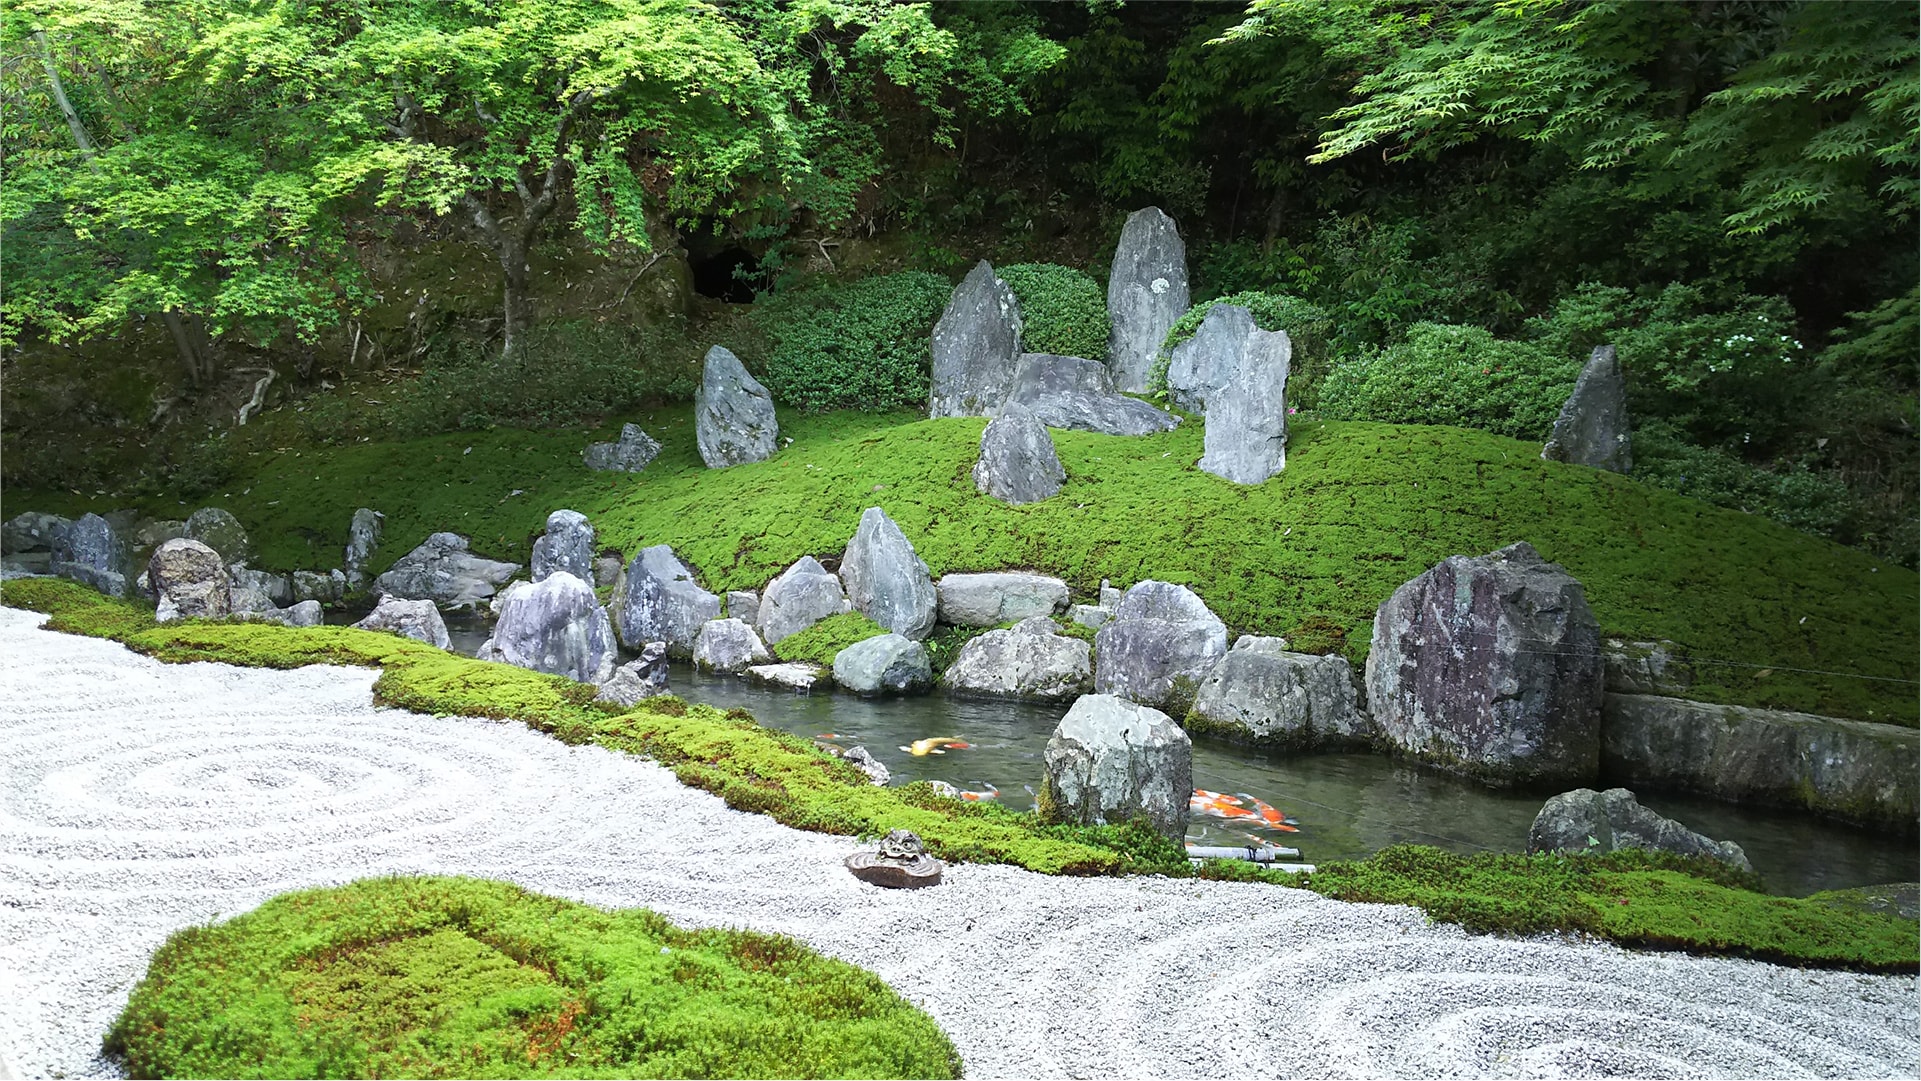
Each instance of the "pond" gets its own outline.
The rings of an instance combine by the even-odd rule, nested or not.
[[[1495,791],[1404,759],[1372,754],[1273,755],[1201,740],[1194,748],[1194,786],[1240,800],[1215,806],[1230,813],[1252,812],[1235,820],[1197,813],[1190,823],[1189,843],[1209,845],[1277,844],[1300,850],[1304,863],[1363,857],[1394,843],[1422,843],[1461,853],[1524,850],[1529,828],[1545,797]],[[865,699],[839,692],[804,695],[754,686],[733,677],[699,674],[690,665],[674,664],[669,680],[673,692],[690,701],[749,711],[765,726],[843,746],[863,745],[889,768],[895,784],[938,779],[1020,810],[1031,809],[1041,779],[1043,750],[1065,707],[951,698],[940,694],[904,699]],[[1799,896],[1823,890],[1921,878],[1921,856],[1913,838],[1860,829],[1806,814],[1736,805],[1687,795],[1638,792],[1641,803],[1710,837],[1738,842],[1771,892]],[[489,632],[489,621],[481,616],[451,615],[446,619],[455,651],[472,656]],[[916,741],[944,737],[967,745],[917,756],[909,750]],[[1255,800],[1276,810],[1283,822],[1267,825]]]

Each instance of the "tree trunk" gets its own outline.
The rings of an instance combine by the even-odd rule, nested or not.
[[[172,338],[178,355],[188,374],[191,386],[199,387],[212,373],[212,366],[204,357],[185,321],[177,309],[170,308],[163,312],[163,318]]]
[[[514,231],[507,231],[496,240],[496,248],[503,273],[503,299],[504,319],[502,357],[511,360],[520,343],[524,332],[531,323],[530,286],[527,258],[529,245]]]

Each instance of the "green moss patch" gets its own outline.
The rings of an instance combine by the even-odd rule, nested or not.
[[[133,1077],[782,1077],[951,1078],[961,1076],[958,1053],[936,1024],[863,969],[819,955],[786,937],[730,930],[683,931],[646,909],[612,911],[534,894],[504,883],[458,878],[387,878],[283,895],[234,920],[178,932],[161,947],[106,1039],[109,1052],[125,1056]]]
[[[860,612],[846,612],[821,620],[810,627],[782,639],[772,650],[782,661],[814,663],[830,667],[838,653],[848,646],[871,637],[888,633],[884,628]]]

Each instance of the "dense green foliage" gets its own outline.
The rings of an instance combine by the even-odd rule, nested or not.
[[[400,636],[339,628],[292,629],[275,625],[189,621],[156,625],[150,613],[59,579],[19,579],[0,587],[4,603],[49,612],[52,629],[109,638],[166,661],[204,660],[282,668],[317,663],[376,665],[385,669],[375,685],[376,701],[420,712],[518,719],[559,739],[653,757],[674,770],[681,782],[721,795],[729,805],[809,830],[874,835],[896,827],[915,830],[944,859],[1012,863],[1046,873],[1193,873],[1181,850],[1142,823],[1100,827],[1044,826],[1036,816],[938,795],[927,783],[877,789],[852,767],[794,736],[762,728],[742,711],[721,712],[664,695],[618,716],[591,703],[593,687],[521,669],[458,657]],[[1482,931],[1582,930],[1629,944],[1875,970],[1909,970],[1917,963],[1912,922],[1814,899],[1795,901],[1751,893],[1754,880],[1713,861],[1623,850],[1595,857],[1460,856],[1401,845],[1365,861],[1332,863],[1303,878],[1231,860],[1208,863],[1201,876],[1301,885],[1338,899],[1414,904],[1436,917]],[[444,941],[383,958],[390,973],[397,969],[471,986],[513,974],[502,965],[483,965],[452,972],[435,962]],[[134,1035],[152,1034],[159,1010],[137,994],[117,1037],[131,1053]],[[343,980],[306,985],[320,991],[349,989]]]
[[[1104,296],[1099,285],[1085,273],[1066,266],[1030,263],[998,267],[996,273],[1011,288],[1019,303],[1023,324],[1020,344],[1025,351],[1106,360],[1109,326]]]
[[[952,286],[938,275],[916,271],[871,277],[829,287],[773,295],[758,302],[753,318],[770,341],[762,378],[777,401],[813,412],[851,408],[878,411],[924,406],[929,394],[931,330],[947,301]]]
[[[725,929],[683,930],[645,908],[613,911],[527,892],[507,883],[458,878],[384,878],[281,895],[232,920],[177,932],[160,948],[105,1039],[133,1077],[799,1077],[960,1077],[959,1055],[934,1022],[871,974],[781,936]]]
[[[1321,413],[1328,419],[1459,425],[1535,441],[1544,439],[1580,372],[1579,362],[1524,342],[1500,341],[1484,328],[1422,323],[1411,327],[1403,341],[1335,365],[1325,381],[1320,398]]]

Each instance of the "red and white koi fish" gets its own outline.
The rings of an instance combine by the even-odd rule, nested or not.
[[[1283,832],[1298,832],[1297,823],[1287,818],[1282,812],[1261,800],[1244,793],[1240,796],[1252,803],[1254,812],[1265,826]]]
[[[959,798],[965,801],[980,801],[997,799],[1000,793],[995,786],[983,782],[983,790],[977,791],[963,790],[958,792]]]

